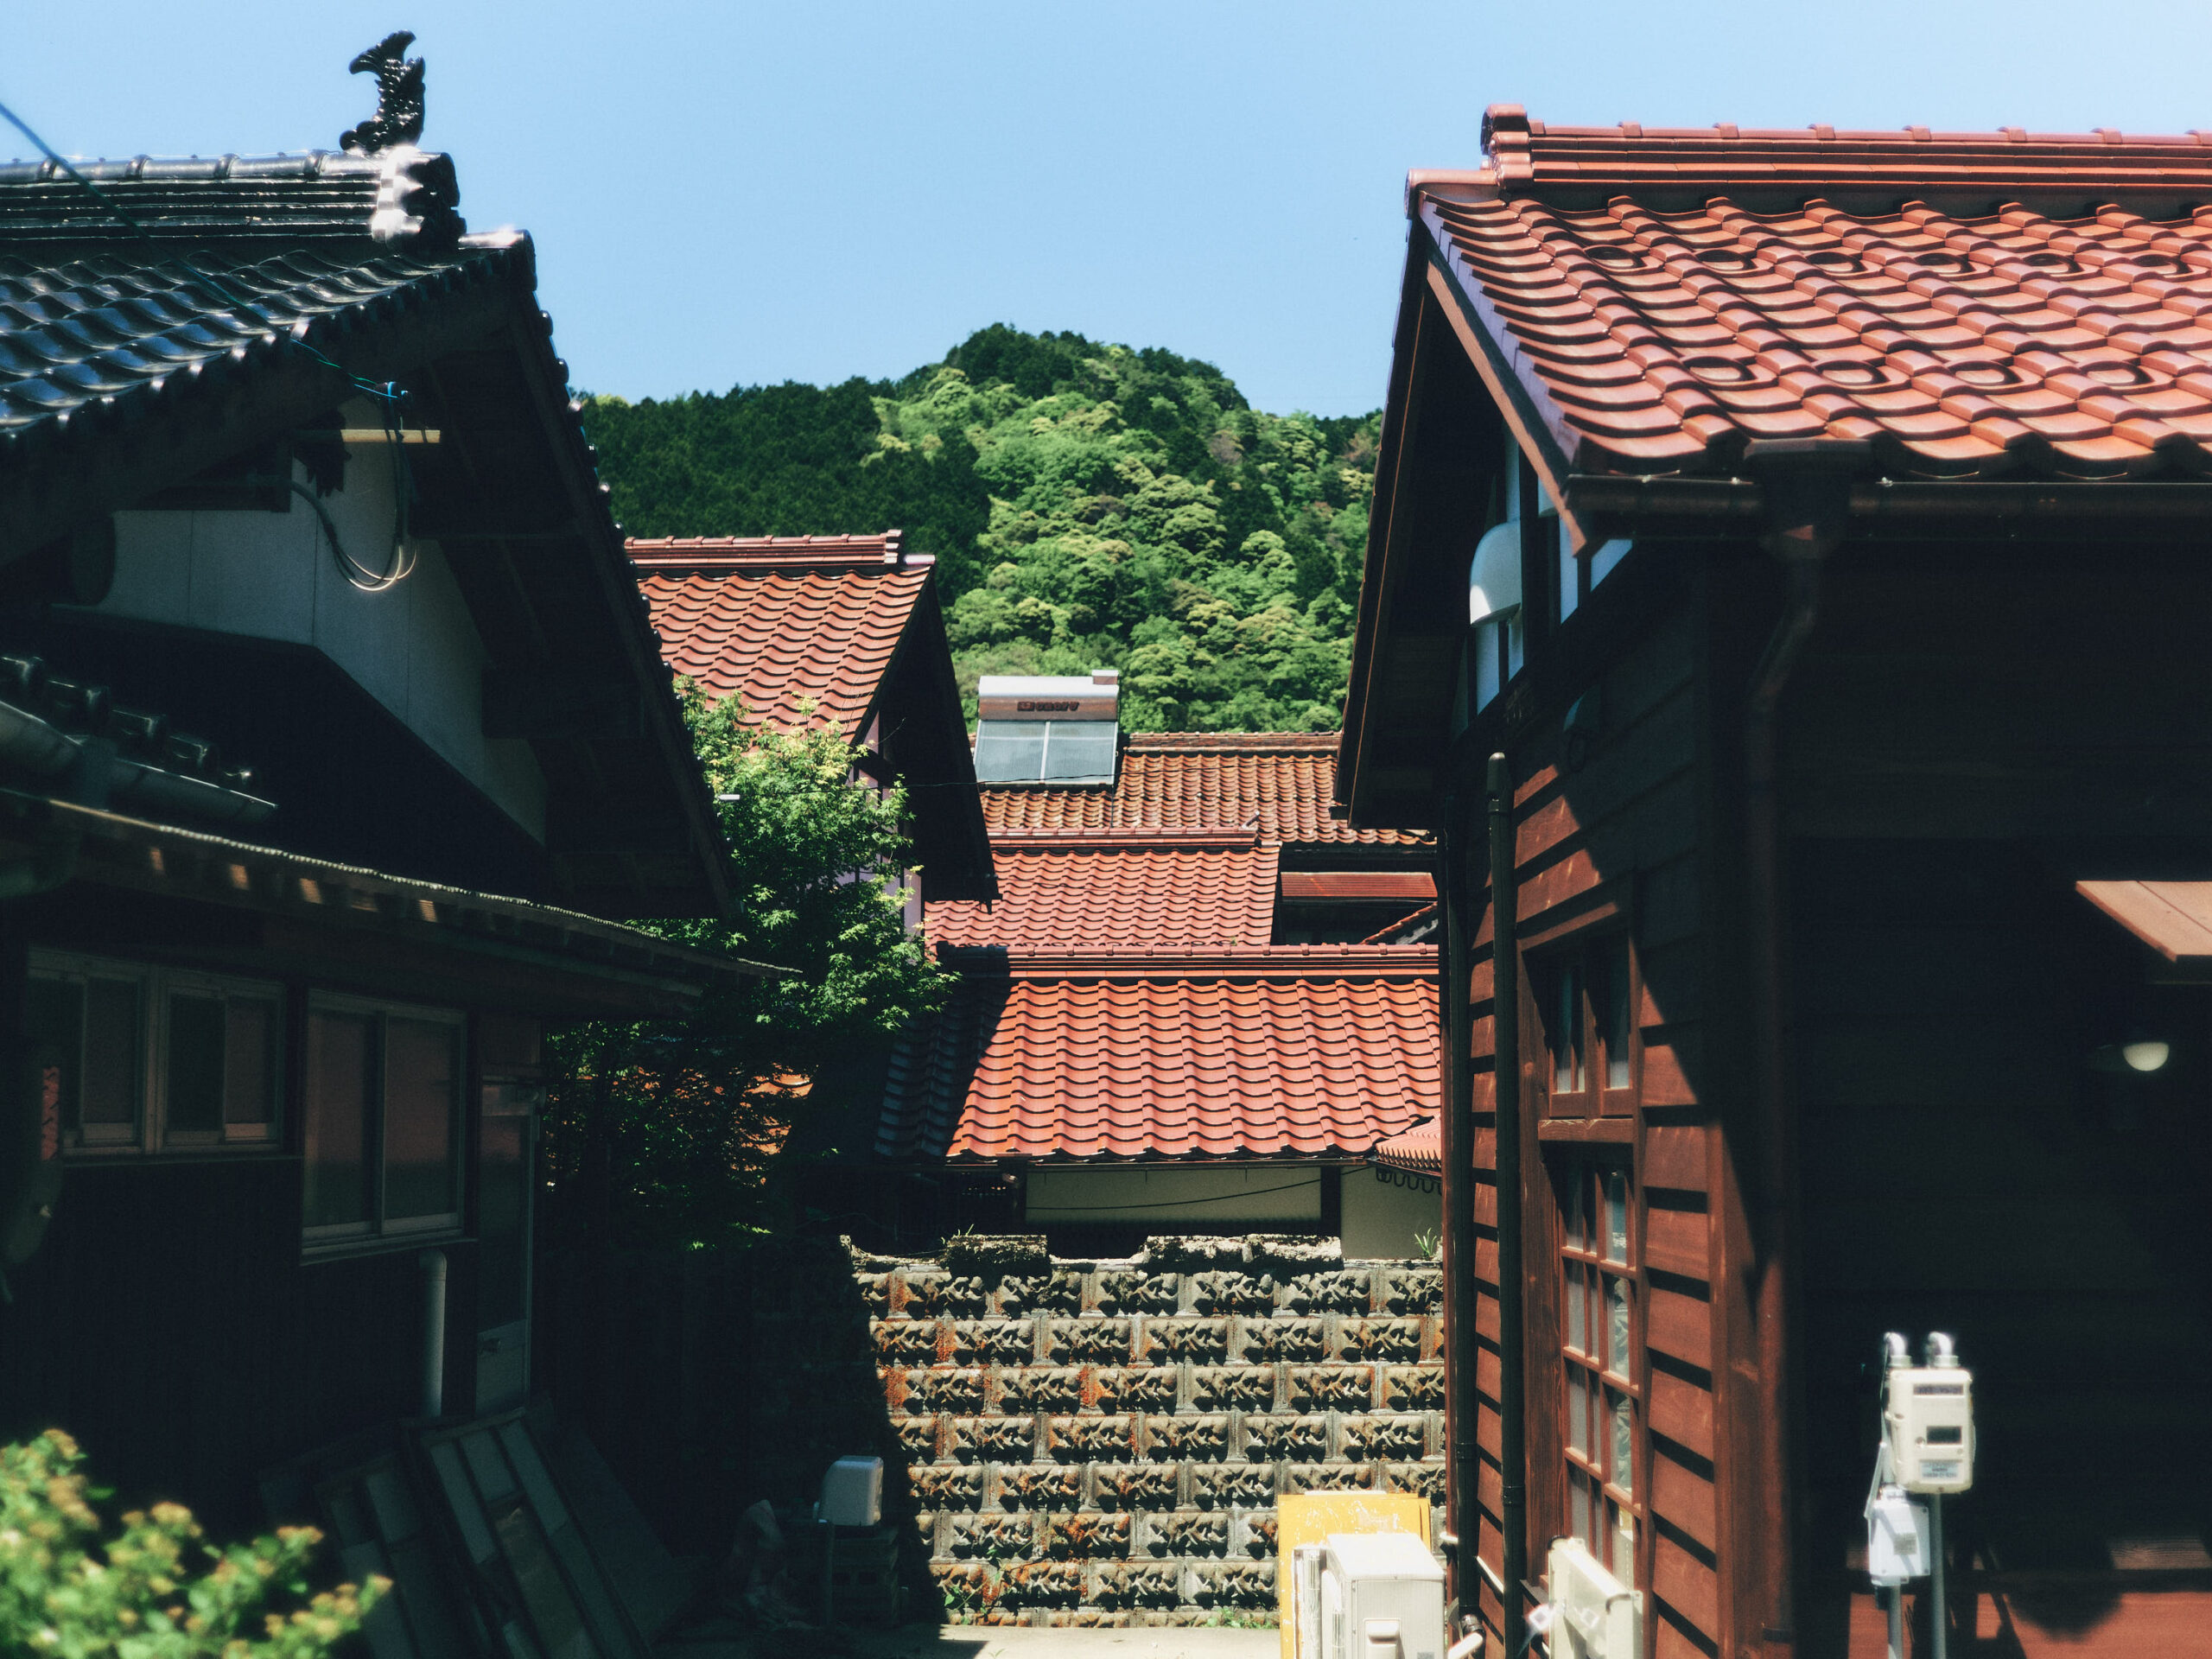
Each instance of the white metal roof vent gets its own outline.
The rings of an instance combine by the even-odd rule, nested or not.
[[[1118,670],[1097,669],[1087,677],[983,677],[979,683],[979,718],[974,743],[977,780],[985,784],[1110,784],[1115,781],[1118,752]]]

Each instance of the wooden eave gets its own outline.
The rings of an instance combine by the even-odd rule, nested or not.
[[[579,912],[413,880],[12,791],[0,791],[0,865],[48,897],[24,899],[49,942],[151,950],[169,958],[261,974],[288,974],[326,982],[373,983],[391,992],[565,1017],[632,1017],[685,1013],[715,984],[784,973],[772,965],[704,952]]]

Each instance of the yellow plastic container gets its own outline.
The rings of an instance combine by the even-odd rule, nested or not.
[[[1291,1573],[1291,1552],[1299,1546],[1321,1543],[1332,1534],[1397,1532],[1414,1534],[1432,1548],[1430,1500],[1419,1495],[1363,1492],[1326,1492],[1283,1496],[1277,1509],[1278,1570],[1277,1583],[1281,1659],[1296,1659],[1295,1599]]]

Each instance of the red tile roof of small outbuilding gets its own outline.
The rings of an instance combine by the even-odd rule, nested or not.
[[[1876,468],[1899,476],[2130,477],[2212,471],[2212,134],[2172,138],[1987,133],[1683,130],[1549,127],[1501,105],[1484,124],[1491,165],[1478,173],[1413,175],[1408,199],[1486,355],[1516,383],[1536,426],[1571,472],[1726,475],[1752,439],[1825,437],[1869,441]]]
[[[1108,975],[1069,957],[1025,972],[965,975],[944,1014],[907,1033],[894,1058],[874,1151],[887,1160],[1306,1157],[1363,1152],[1435,1109],[1437,1055],[1433,951],[1421,947],[1301,947],[1288,950],[1151,956],[1142,965],[1123,956]]]

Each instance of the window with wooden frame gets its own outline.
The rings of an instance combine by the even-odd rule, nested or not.
[[[1568,1535],[1581,1539],[1625,1586],[1638,1585],[1638,1539],[1644,1523],[1642,1468],[1644,1386],[1631,1176],[1626,1158],[1580,1151],[1561,1155],[1553,1166],[1559,1202],[1558,1260],[1560,1301],[1563,1513]]]
[[[1636,1099],[1636,988],[1632,953],[1625,934],[1613,934],[1577,946],[1536,964],[1534,976],[1546,1052],[1547,1116],[1572,1118],[1633,1115]]]
[[[279,1145],[283,990],[273,983],[39,950],[31,954],[26,1026],[34,1051],[58,1076],[63,1146],[76,1154],[273,1148]]]
[[[305,1238],[310,1251],[366,1248],[393,1238],[458,1232],[461,1224],[461,1133],[465,1020],[458,1012],[408,1007],[348,998],[317,997],[308,1014],[303,1141]]]

